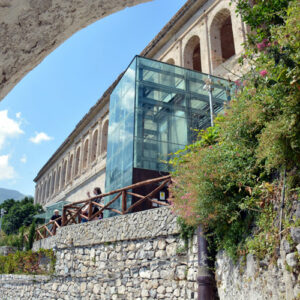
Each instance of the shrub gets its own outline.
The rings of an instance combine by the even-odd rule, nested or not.
[[[35,236],[36,226],[35,220],[34,219],[31,225],[30,225],[28,238],[28,242],[26,244],[26,249],[27,251],[31,249],[32,249],[33,244]]]
[[[0,209],[3,208],[5,209],[6,213],[3,218],[2,230],[7,234],[13,234],[17,233],[20,227],[25,226],[29,226],[33,221],[35,215],[43,212],[42,206],[38,204],[34,204],[33,199],[34,198],[26,197],[20,201],[16,201],[12,199],[6,200],[0,205]],[[42,222],[41,218],[40,220],[37,222]]]
[[[46,274],[54,272],[55,260],[55,256],[53,250],[40,249],[40,250],[36,252],[32,252],[31,250],[22,252],[23,251],[17,251],[16,253],[5,256],[0,256],[0,274]],[[48,271],[44,269],[44,268],[40,266],[40,262],[42,257],[46,257],[50,259],[50,270]]]
[[[218,248],[226,249],[232,256],[245,252],[245,240],[255,226],[260,228],[257,232],[267,233],[270,228],[261,228],[266,224],[274,220],[274,204],[268,195],[272,192],[268,191],[282,185],[282,173],[293,178],[291,188],[299,188],[300,152],[300,82],[299,78],[300,52],[300,31],[298,19],[300,11],[298,2],[292,1],[286,10],[287,4],[276,0],[271,1],[257,1],[261,15],[270,13],[277,4],[284,10],[278,11],[278,20],[274,14],[269,17],[273,20],[267,28],[257,27],[259,35],[265,39],[248,49],[240,61],[250,65],[250,71],[241,80],[240,87],[231,103],[225,109],[225,114],[215,119],[215,127],[200,133],[200,140],[175,154],[172,162],[175,169],[173,175],[174,181],[171,190],[174,200],[173,209],[188,225],[203,224],[214,240]],[[242,14],[251,13],[240,6],[239,9]],[[247,1],[238,1],[240,4]],[[266,10],[262,9],[266,4]],[[246,22],[248,17],[244,15]]]

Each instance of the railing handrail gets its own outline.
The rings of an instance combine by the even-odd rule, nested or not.
[[[107,196],[108,196],[128,190],[144,186],[149,184],[154,183],[167,179],[171,179],[171,175],[167,175],[167,176],[160,177],[148,180],[143,181],[135,184],[118,189],[113,191],[96,196],[89,198],[88,199],[75,202],[73,202],[64,206],[65,207],[72,206],[78,204],[79,204],[90,201],[91,200],[97,199],[101,196],[103,198]]]
[[[164,176],[147,180],[137,183],[106,193],[102,194],[83,200],[64,205],[63,208],[62,216],[54,220],[52,220],[36,229],[36,240],[46,238],[47,236],[52,236],[56,234],[56,229],[73,223],[80,223],[82,218],[86,219],[89,221],[93,220],[101,215],[103,211],[108,210],[123,215],[128,213],[137,206],[141,204],[146,200],[157,204],[166,206],[170,204],[154,199],[152,199],[153,195],[162,190],[171,180],[171,175]],[[159,186],[146,195],[142,195],[128,191],[133,189],[138,188],[158,182],[162,182]],[[95,202],[93,200],[105,198],[105,197],[113,195],[117,195],[111,200],[105,204]],[[110,207],[110,206],[122,196],[121,211]],[[139,199],[128,208],[127,207],[127,195],[131,195]],[[82,213],[82,210],[87,206],[87,216]],[[97,212],[93,213],[93,209],[96,205],[99,209]],[[56,222],[61,220],[61,226]],[[52,224],[51,230],[47,227]],[[44,234],[41,233],[43,229]],[[78,217],[78,222],[76,220]]]

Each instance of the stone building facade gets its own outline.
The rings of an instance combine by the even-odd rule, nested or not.
[[[188,0],[185,4],[142,52],[141,56],[180,66],[216,76],[233,79],[237,73],[241,72],[237,63],[238,58],[243,50],[243,44],[246,38],[247,29],[239,16],[236,15],[234,2],[230,6],[230,0]],[[46,207],[60,201],[67,200],[71,202],[86,199],[86,191],[90,191],[98,185],[104,191],[109,111],[109,101],[111,93],[121,77],[120,76],[83,118],[65,141],[42,168],[34,180],[36,182],[35,201]]]

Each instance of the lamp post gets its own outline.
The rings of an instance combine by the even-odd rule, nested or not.
[[[212,95],[213,87],[212,83],[213,83],[209,74],[207,78],[205,81],[205,86],[204,84],[203,89],[207,91],[208,92],[210,108],[211,127],[215,126],[214,125],[213,113],[214,114],[213,108]]]

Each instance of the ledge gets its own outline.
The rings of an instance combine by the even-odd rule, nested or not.
[[[73,246],[88,246],[104,243],[131,240],[153,238],[159,236],[165,236],[179,234],[179,228],[177,224],[176,216],[173,215],[169,207],[162,207],[160,208],[152,209],[145,211],[107,218],[103,220],[95,221],[91,221],[86,223],[76,224],[60,228],[57,232],[56,236],[45,239],[35,242],[33,248],[35,251],[41,248],[49,249],[55,246],[58,248],[67,248]]]

